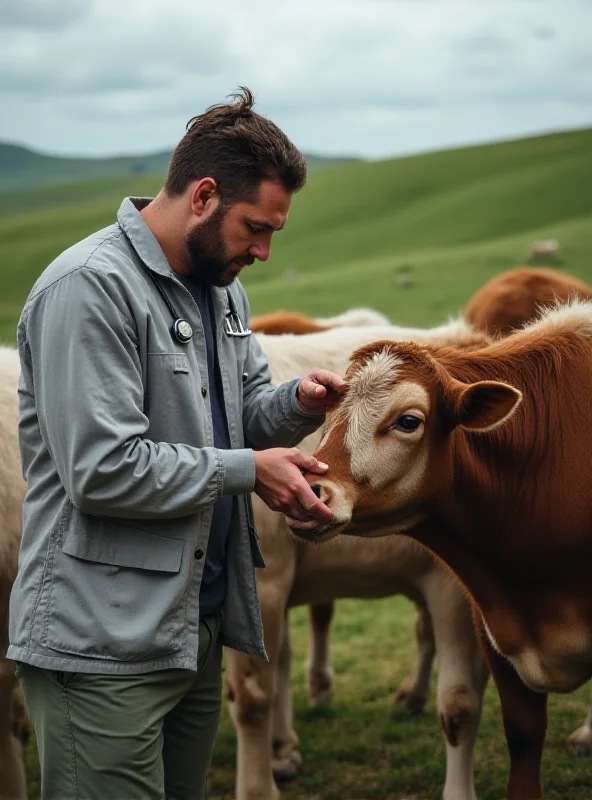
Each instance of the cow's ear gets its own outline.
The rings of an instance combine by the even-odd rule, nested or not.
[[[495,381],[483,381],[468,385],[460,384],[457,390],[455,414],[455,424],[469,431],[480,432],[491,431],[509,419],[522,401],[523,396],[519,390],[508,384]]]

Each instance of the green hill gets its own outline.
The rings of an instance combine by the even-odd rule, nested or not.
[[[295,197],[287,229],[276,236],[270,261],[252,266],[243,275],[255,314],[281,306],[317,314],[333,313],[354,305],[372,305],[404,324],[432,324],[460,310],[472,292],[493,274],[524,262],[531,241],[542,238],[558,238],[562,249],[562,268],[592,283],[592,271],[592,129],[372,163],[360,162],[312,172],[306,189]],[[20,308],[34,279],[51,259],[70,244],[113,220],[121,197],[127,194],[151,194],[159,188],[160,177],[137,175],[58,187],[0,194],[0,336],[12,341]]]
[[[146,155],[105,158],[69,158],[42,154],[28,148],[8,143],[0,143],[0,190],[6,190],[49,185],[119,176],[133,176],[165,171],[171,155],[170,151]]]
[[[45,155],[19,145],[0,142],[0,191],[55,185],[78,181],[145,175],[166,172],[172,151],[166,151],[144,155],[125,156],[109,158],[73,158]],[[317,155],[307,155],[306,160],[311,171],[322,167],[346,163],[355,159],[344,157],[333,157]]]

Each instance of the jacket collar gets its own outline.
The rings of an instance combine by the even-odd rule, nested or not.
[[[176,279],[176,275],[170,266],[158,242],[139,212],[154,199],[147,197],[128,197],[123,200],[117,215],[118,223],[130,241],[136,252],[147,268],[162,276]],[[219,319],[224,318],[230,311],[228,289],[212,286],[211,289],[214,302],[215,316]]]
[[[123,200],[117,215],[118,223],[130,241],[133,247],[147,268],[163,276],[171,277],[172,270],[157,240],[139,212],[150,203],[153,198],[142,198],[128,197]]]

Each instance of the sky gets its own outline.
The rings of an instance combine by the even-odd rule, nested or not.
[[[241,84],[255,92],[258,111],[272,119],[307,153],[348,154],[377,158],[592,125],[592,0],[216,0],[0,0],[0,140],[24,144],[47,153],[74,155],[103,155],[150,152],[172,148],[183,134],[188,119],[223,99]]]

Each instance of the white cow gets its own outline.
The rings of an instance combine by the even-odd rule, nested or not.
[[[404,684],[400,696],[420,705],[426,697],[433,650],[429,624],[431,619],[439,664],[438,709],[446,733],[447,771],[444,800],[474,800],[472,758],[487,674],[474,633],[470,612],[463,593],[453,578],[426,553],[398,536],[364,540],[341,536],[326,548],[299,543],[288,531],[283,516],[271,511],[254,496],[255,515],[267,568],[256,573],[269,663],[227,650],[227,684],[230,712],[238,734],[236,800],[274,800],[280,795],[273,779],[272,764],[282,776],[294,774],[301,760],[293,725],[289,681],[290,652],[286,619],[287,608],[298,605],[327,603],[341,597],[377,598],[402,593],[424,609],[419,621],[419,666]],[[344,328],[300,336],[257,336],[269,360],[275,384],[308,372],[313,367],[324,367],[344,374],[350,353],[363,344],[380,339],[448,342],[471,348],[484,340],[465,323],[458,321],[429,331],[394,327]],[[330,670],[325,621],[313,639],[313,662],[309,667],[309,682],[330,689]],[[318,432],[304,441],[302,448],[312,453],[323,434]]]
[[[16,684],[13,663],[5,659],[8,642],[8,605],[10,592],[16,572],[21,529],[21,509],[25,486],[21,473],[17,436],[17,386],[20,369],[17,352],[13,349],[0,347],[0,800],[19,800],[27,797],[21,743],[14,734],[15,724],[14,689]]]

